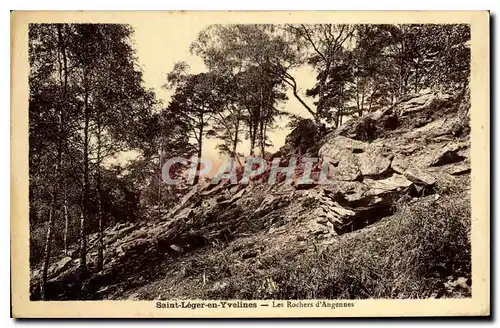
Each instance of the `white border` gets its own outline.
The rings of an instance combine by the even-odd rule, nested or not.
[[[498,12],[499,2],[478,0],[465,2],[451,1],[419,0],[415,2],[393,1],[347,1],[343,3],[339,1],[322,1],[310,0],[298,2],[282,1],[254,0],[250,2],[221,1],[185,0],[177,3],[169,2],[165,8],[158,7],[158,2],[150,0],[110,2],[106,3],[101,0],[89,0],[84,2],[70,3],[60,0],[47,0],[42,2],[20,0],[12,4],[19,10],[35,9],[54,10],[75,10],[79,9],[94,10],[142,10],[163,9],[174,10],[178,9],[191,10],[215,10],[219,9],[244,10],[273,10],[278,9],[285,10],[334,10],[382,10],[386,9],[399,10],[476,10],[491,9],[493,14]],[[3,265],[1,278],[2,282],[0,292],[2,298],[1,302],[2,316],[2,326],[12,326],[15,321],[7,319],[10,315],[10,287],[8,283],[10,279],[9,261],[10,255],[10,230],[9,223],[10,214],[9,210],[10,204],[10,163],[6,155],[0,165],[0,181],[4,181],[0,197],[0,207],[3,211],[2,225],[2,261]],[[3,47],[2,55],[4,72],[2,80],[2,92],[3,108],[0,112],[0,131],[3,135],[0,139],[1,154],[10,154],[10,148],[10,79],[10,22],[9,9],[2,9],[2,31],[1,35]],[[428,326],[441,326],[445,322],[419,322]],[[499,115],[495,114],[495,126],[491,129],[494,131],[499,119]],[[136,324],[138,322],[120,322],[119,325]],[[105,325],[97,322],[90,322],[95,326],[100,327]],[[495,140],[495,153],[498,153],[498,140]],[[495,252],[494,262],[498,262],[499,254]],[[499,41],[496,33],[492,32],[495,42]],[[492,80],[496,75],[498,67],[494,65],[496,69],[492,74]],[[492,95],[495,95],[496,87],[492,83]],[[495,203],[499,200],[500,196],[495,195]],[[210,324],[216,325],[223,324],[220,322],[214,322]],[[499,225],[497,222],[495,232],[498,232]],[[355,326],[360,323],[352,323],[348,326]],[[496,98],[494,108],[498,109]],[[495,53],[492,46],[492,59]],[[494,304],[498,304],[495,293],[495,299]],[[259,325],[268,323],[258,321]],[[236,324],[247,324],[242,321]],[[340,321],[332,324],[339,325]],[[2,2],[2,6],[7,4],[6,2]],[[54,322],[45,322],[50,325]],[[473,325],[478,323],[467,322]],[[496,274],[492,279],[498,278]],[[169,325],[174,323],[168,321]]]

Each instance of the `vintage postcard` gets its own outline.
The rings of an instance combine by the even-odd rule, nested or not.
[[[19,318],[66,317],[169,318],[490,316],[490,138],[489,11],[344,12],[39,12],[12,12],[11,56],[12,282],[12,316]]]

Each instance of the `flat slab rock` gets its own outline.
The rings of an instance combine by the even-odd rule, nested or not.
[[[434,176],[426,170],[416,165],[420,162],[411,161],[411,159],[400,155],[396,155],[393,160],[391,164],[391,168],[396,172],[406,177],[409,181],[426,185],[433,185],[437,182]]]
[[[369,190],[365,195],[368,196],[376,196],[403,190],[411,186],[412,182],[402,175],[398,174],[394,174],[386,179],[377,180],[367,179],[364,180],[364,184],[368,186]]]

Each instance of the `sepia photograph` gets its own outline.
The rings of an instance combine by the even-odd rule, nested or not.
[[[23,95],[12,109],[13,141],[17,128],[25,154],[13,161],[13,178],[25,181],[12,187],[13,205],[12,238],[19,240],[13,247],[13,270],[20,269],[23,289],[15,288],[25,301],[41,309],[55,302],[66,309],[73,304],[117,306],[114,301],[142,301],[146,311],[158,311],[155,316],[169,316],[169,308],[207,317],[211,311],[269,311],[260,316],[274,316],[279,307],[306,317],[311,310],[330,311],[317,316],[354,316],[364,300],[410,302],[458,302],[464,306],[456,314],[489,315],[489,87],[488,12],[471,12],[467,15],[440,13],[404,21],[414,13],[386,15],[381,12],[341,19],[346,15],[285,15],[254,19],[259,13],[218,14],[189,12],[117,14],[118,21],[105,14],[95,21],[73,14],[46,16],[17,12],[24,24],[17,31],[25,52],[15,60],[23,76]],[[259,313],[239,312],[227,316],[259,316]],[[388,307],[386,315],[401,313]],[[474,34],[475,22],[483,32]]]

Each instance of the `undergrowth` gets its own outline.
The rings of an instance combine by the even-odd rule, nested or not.
[[[447,297],[445,283],[451,279],[464,277],[470,280],[471,272],[470,231],[470,207],[467,196],[463,194],[442,197],[437,203],[431,198],[416,204],[402,206],[395,215],[384,220],[368,231],[360,231],[349,236],[340,236],[338,242],[327,247],[314,247],[314,254],[293,252],[293,248],[259,260],[260,271],[250,265],[231,272],[230,278],[226,271],[219,276],[224,282],[224,288],[215,289],[206,289],[203,294],[203,298],[215,299],[220,298],[255,299],[298,299],[321,298],[330,299],[381,298],[412,298]],[[470,296],[468,291],[464,291],[460,296]],[[218,273],[212,272],[211,276],[216,277]]]

